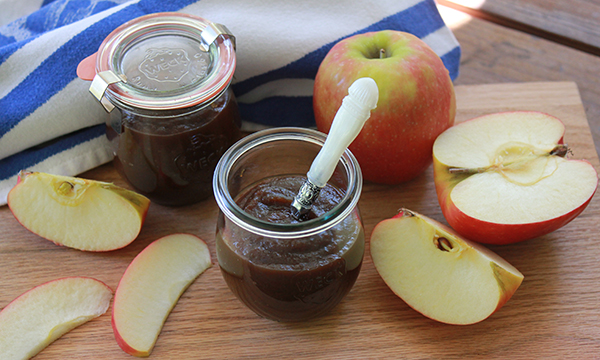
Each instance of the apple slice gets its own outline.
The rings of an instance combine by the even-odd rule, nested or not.
[[[116,340],[120,347],[128,354],[141,357],[148,356],[151,352],[168,316],[180,297],[190,284],[201,274],[212,265],[209,250],[205,242],[195,236],[187,234],[173,234],[156,240],[137,255],[126,270],[116,290],[112,316],[112,325]]]
[[[481,245],[462,238],[450,228],[430,218],[409,210],[402,209],[395,217],[381,221],[373,230],[370,241],[371,256],[376,269],[389,288],[415,310],[432,319],[448,324],[465,325],[480,322],[501,308],[512,296],[523,280],[523,276],[517,269],[493,252]]]
[[[121,248],[131,243],[139,234],[151,202],[144,196],[109,183],[37,172],[21,172],[17,185],[8,193],[8,206],[17,220],[26,228],[32,232],[57,244],[85,251],[107,251]]]
[[[493,244],[508,244],[541,236],[561,228],[581,213],[589,203],[595,192],[598,184],[598,176],[593,166],[585,160],[572,160],[565,158],[570,150],[563,143],[565,127],[559,119],[544,113],[528,111],[516,111],[482,116],[456,125],[442,133],[436,140],[433,147],[434,177],[438,199],[448,224],[463,236],[479,242]]]
[[[3,360],[22,359],[28,359],[34,356],[65,333],[84,323],[105,313],[109,307],[112,296],[112,290],[102,282],[88,277],[67,277],[48,282],[38,286],[26,292],[15,299],[0,312],[0,356]]]

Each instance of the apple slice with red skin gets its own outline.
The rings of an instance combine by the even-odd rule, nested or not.
[[[434,178],[439,203],[449,225],[466,238],[487,244],[508,244],[539,237],[561,228],[580,214],[590,202],[598,186],[598,175],[591,164],[584,160],[571,160],[566,157],[569,151],[563,140],[565,129],[564,124],[557,118],[541,112],[525,111],[516,111],[486,115],[457,124],[440,135],[433,146]]]
[[[388,287],[411,307],[425,316],[440,322],[458,325],[467,325],[482,321],[501,308],[511,297],[523,281],[523,276],[515,267],[482,245],[463,238],[450,228],[428,217],[406,209],[401,209],[398,215],[378,223],[371,234],[370,243],[370,254],[376,269]]]
[[[128,354],[140,357],[149,356],[169,314],[183,293],[196,278],[212,265],[209,250],[205,242],[193,235],[187,234],[172,234],[156,240],[137,255],[126,270],[120,281],[115,294],[112,317],[112,326],[117,343]]]
[[[73,177],[55,175],[38,172],[20,172],[17,185],[8,193],[8,206],[17,220],[30,231],[57,244],[85,251],[107,251],[121,248],[131,243],[138,235],[144,222],[150,203],[146,197],[110,183]]]
[[[24,293],[15,299],[0,312],[0,356],[1,360],[28,359],[37,354],[54,341],[69,331],[82,324],[105,313],[109,307],[112,296],[112,290],[102,282],[88,277],[67,277],[48,282],[38,286]]]

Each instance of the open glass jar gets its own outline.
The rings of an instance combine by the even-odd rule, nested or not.
[[[107,124],[107,135],[114,144],[115,166],[122,176],[139,192],[157,203],[165,205],[182,205],[197,202],[210,196],[212,192],[212,175],[218,161],[227,148],[241,137],[241,121],[236,100],[229,86],[236,67],[235,40],[226,27],[202,18],[180,13],[156,13],[135,19],[120,26],[107,36],[95,56],[95,73],[90,90],[109,113]]]
[[[294,128],[280,128],[261,131],[248,136],[232,146],[221,159],[215,171],[213,187],[219,209],[216,237],[217,255],[222,274],[232,292],[248,307],[261,316],[278,321],[300,321],[323,315],[339,303],[352,288],[360,271],[364,252],[364,231],[357,204],[362,190],[362,176],[357,161],[348,150],[343,154],[331,179],[313,206],[313,212],[307,221],[298,221],[291,216],[291,203],[301,185],[312,162],[325,142],[325,135],[314,130]]]

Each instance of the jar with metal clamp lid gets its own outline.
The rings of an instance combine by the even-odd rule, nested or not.
[[[180,13],[157,13],[140,17],[122,25],[107,36],[96,54],[81,63],[95,61],[95,72],[90,91],[108,112],[107,135],[114,144],[115,167],[134,189],[157,203],[165,205],[185,205],[203,200],[212,194],[212,176],[217,163],[226,149],[241,137],[241,121],[236,100],[230,86],[236,66],[235,39],[226,27],[196,16]]]

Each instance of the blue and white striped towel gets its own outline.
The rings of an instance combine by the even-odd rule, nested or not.
[[[3,1],[0,28],[0,206],[5,204],[8,191],[15,185],[18,172],[23,169],[68,175],[75,175],[110,161],[113,157],[104,134],[105,112],[88,91],[90,83],[77,78],[76,69],[80,61],[97,50],[101,42],[114,28],[127,21],[149,13],[168,11],[178,11],[197,15],[225,25],[236,35],[238,64],[233,87],[239,102],[246,129],[253,129],[263,126],[314,126],[311,100],[313,81],[321,60],[336,42],[353,34],[386,29],[395,29],[412,33],[426,41],[443,60],[453,80],[458,74],[460,47],[452,33],[440,17],[433,0],[306,0],[302,1],[256,0],[22,0],[18,1]],[[29,10],[34,11],[15,20],[6,18]]]

